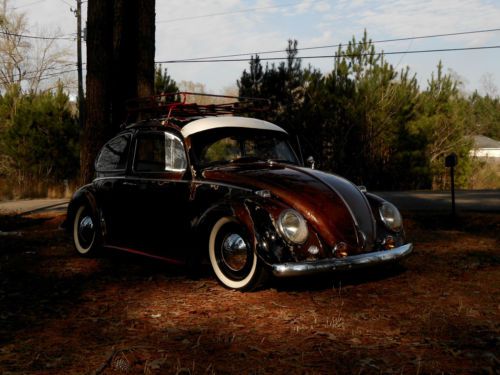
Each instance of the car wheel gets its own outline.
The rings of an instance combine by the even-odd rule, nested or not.
[[[218,280],[227,288],[244,291],[250,291],[262,285],[265,281],[267,277],[267,270],[263,267],[248,240],[248,236],[242,227],[234,218],[225,217],[218,220],[211,229],[209,240],[209,256],[211,265]]]
[[[99,239],[97,221],[90,208],[87,205],[83,204],[78,207],[73,222],[73,234],[74,246],[79,254],[85,256],[93,256],[97,251]]]

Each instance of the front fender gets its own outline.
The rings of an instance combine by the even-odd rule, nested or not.
[[[197,245],[201,248],[205,246],[212,227],[219,218],[226,216],[233,217],[243,226],[248,234],[249,240],[254,251],[257,255],[264,263],[269,265],[292,259],[288,255],[287,246],[275,229],[273,216],[270,211],[279,209],[274,205],[269,202],[259,202],[262,198],[250,196],[241,196],[236,199],[224,200],[212,205],[199,215],[191,220],[192,229],[198,241],[203,241]]]
[[[372,210],[374,218],[375,218],[377,227],[377,247],[381,244],[387,236],[391,236],[394,238],[396,246],[401,246],[406,243],[405,232],[403,228],[400,232],[393,232],[388,229],[383,223],[379,212],[379,208],[386,200],[375,194],[371,193],[365,193]]]

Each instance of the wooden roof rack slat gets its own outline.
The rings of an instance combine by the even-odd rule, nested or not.
[[[210,94],[187,92],[176,92],[174,93],[167,93],[130,100],[126,103],[127,114],[129,119],[146,118],[155,118],[167,121],[174,118],[180,120],[194,117],[245,114],[263,111],[269,108],[270,102],[268,99]],[[234,102],[214,104],[198,104],[195,102],[188,102],[188,98],[196,96],[226,99],[234,99]]]

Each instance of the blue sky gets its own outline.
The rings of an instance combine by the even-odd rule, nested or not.
[[[156,61],[283,49],[290,38],[299,40],[299,47],[308,47],[344,43],[354,36],[360,38],[365,28],[370,38],[375,40],[500,28],[500,0],[387,0],[383,1],[363,0],[255,0],[215,0],[211,1],[191,0],[157,0],[157,16]],[[388,60],[400,69],[408,65],[423,87],[441,59],[446,70],[450,69],[464,80],[466,91],[470,92],[475,89],[483,90],[482,78],[485,74],[492,78],[495,85],[500,88],[500,48],[495,50],[448,52],[425,54],[408,54],[389,56]],[[248,62],[220,63],[165,64],[175,81],[185,80],[203,83],[212,92],[220,93],[225,87],[233,86]],[[69,11],[69,4],[73,4],[74,0],[21,0],[10,0],[9,5],[26,12],[31,22],[44,29],[59,27],[62,33],[74,33],[75,19]],[[377,45],[377,50],[396,51],[500,45],[500,31],[490,33],[389,43]],[[318,60],[304,60],[326,73],[331,70],[332,63],[330,59]],[[303,51],[301,56],[336,53],[334,49]],[[227,13],[220,16],[214,13]]]

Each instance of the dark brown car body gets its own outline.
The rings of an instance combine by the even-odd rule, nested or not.
[[[219,279],[225,286],[236,289],[253,289],[263,278],[246,283],[244,267],[251,269],[254,256],[256,266],[279,277],[353,268],[398,260],[408,255],[412,250],[411,244],[406,244],[402,227],[392,231],[381,216],[380,207],[389,204],[379,197],[362,190],[344,178],[302,166],[300,162],[292,163],[270,160],[244,160],[205,166],[200,162],[196,142],[203,142],[217,132],[245,127],[244,131],[268,134],[286,142],[286,133],[275,126],[255,119],[222,117],[193,121],[189,133],[177,126],[155,121],[149,121],[131,126],[113,139],[128,141],[118,169],[104,170],[99,166],[100,154],[96,165],[97,177],[91,184],[82,187],[74,195],[68,209],[68,220],[76,240],[81,237],[78,251],[85,256],[85,244],[90,243],[89,250],[97,246],[119,249],[142,254],[177,263],[197,263],[206,256],[208,246],[227,247],[212,262]],[[151,171],[140,170],[138,158],[140,137],[156,137],[160,140],[164,132],[166,142],[181,142],[183,150],[176,144],[177,157],[186,159],[177,163],[180,167]],[[226,240],[235,234],[226,233],[223,242],[217,245],[218,228],[229,224],[238,235],[234,239],[241,240],[239,254],[246,257],[240,269],[229,264],[228,273],[229,281],[234,276],[235,282],[224,282],[223,258],[234,255]],[[288,210],[303,218],[307,227],[307,238],[299,244],[289,240],[279,228],[283,220],[281,215]],[[245,248],[248,254],[241,253]]]

